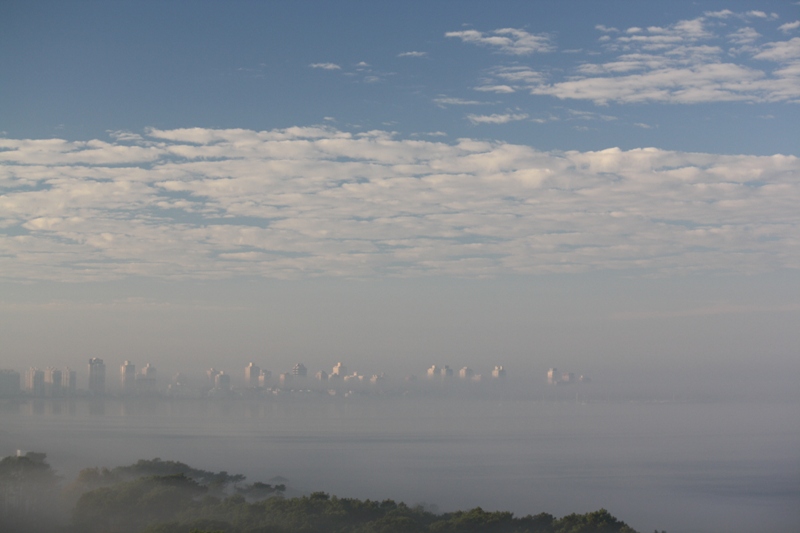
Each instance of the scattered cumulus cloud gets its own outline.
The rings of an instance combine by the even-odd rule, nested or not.
[[[583,110],[568,109],[567,114],[570,119],[576,120],[592,120],[613,121],[617,120],[617,117]]]
[[[391,132],[375,131],[356,134],[324,126],[263,130],[194,128],[145,131],[140,139],[127,135],[114,140],[0,139],[0,277],[7,280],[89,281],[139,277],[166,279],[351,277],[452,275],[465,277],[616,270],[654,275],[714,271],[748,273],[800,267],[800,160],[793,156],[716,155],[652,149],[544,152],[525,145],[469,139],[450,141],[399,138]]]
[[[433,99],[433,102],[440,107],[453,106],[464,106],[481,105],[485,105],[485,103],[480,101],[464,99],[455,97],[450,97],[440,96]]]
[[[758,10],[753,10],[745,12],[734,12],[726,8],[725,10],[704,12],[704,18],[729,19],[731,18],[743,20],[754,19],[777,19],[778,15],[774,13],[768,14],[766,12]]]
[[[407,51],[409,52],[405,52],[398,54],[398,57],[425,57],[429,54],[427,52],[417,51]]]
[[[603,25],[596,25],[595,28],[597,30],[606,33],[618,33],[619,31],[618,29],[614,27],[610,27]]]
[[[491,48],[501,53],[520,56],[553,51],[554,47],[549,36],[542,34],[531,34],[524,30],[511,28],[503,28],[488,32],[482,32],[475,30],[469,30],[446,32],[445,37],[460,38],[463,42]]]
[[[783,32],[786,33],[797,29],[800,28],[800,20],[795,21],[790,23],[786,23],[780,26],[779,27],[778,29]]]
[[[515,89],[508,85],[485,85],[473,88],[477,91],[486,92],[492,92],[500,94],[507,94],[516,92]]]
[[[775,15],[759,11],[738,13],[728,10],[706,13],[700,17],[662,26],[633,26],[622,31],[602,25],[595,26],[600,35],[599,50],[589,50],[583,56],[574,55],[578,62],[571,68],[546,68],[538,60],[536,68],[517,58],[514,64],[504,64],[485,70],[474,90],[499,94],[526,92],[535,96],[550,96],[560,99],[589,100],[599,105],[652,103],[689,104],[716,102],[743,102],[756,103],[777,102],[800,103],[800,38],[767,41],[752,24],[769,25],[775,19]],[[501,30],[487,33],[471,30],[447,33],[468,43],[494,47],[516,55],[523,54],[506,50],[513,44],[502,39]],[[783,25],[777,28],[786,33],[800,26],[800,21]],[[546,38],[547,47],[554,44]]]
[[[337,64],[328,62],[329,63],[313,63],[309,65],[311,68],[327,70],[341,70],[341,66]]]
[[[728,39],[733,42],[737,44],[750,44],[758,40],[761,36],[757,31],[750,27],[744,27],[746,28],[741,28],[732,33],[728,35]]]
[[[800,60],[800,37],[795,37],[788,41],[785,41],[766,44],[760,52],[754,56],[756,59],[772,61],[781,63],[784,62],[794,62]]]
[[[527,119],[530,116],[526,114],[512,114],[507,114],[476,115],[471,114],[466,117],[468,120],[474,124],[503,124],[514,121],[519,121]]]

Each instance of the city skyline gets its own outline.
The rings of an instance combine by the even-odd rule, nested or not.
[[[159,393],[174,393],[173,386],[179,383],[188,392],[187,384],[192,384],[192,394],[203,389],[220,388],[220,376],[224,376],[224,389],[243,391],[247,389],[307,385],[313,382],[326,383],[333,387],[345,385],[377,384],[391,378],[395,385],[402,382],[411,383],[421,379],[445,382],[454,381],[479,382],[491,379],[504,381],[507,375],[504,365],[496,365],[484,374],[476,373],[471,367],[463,366],[456,375],[449,365],[439,366],[435,364],[428,368],[426,372],[406,374],[399,376],[388,376],[383,372],[365,375],[357,371],[349,372],[343,362],[337,362],[328,374],[324,369],[311,374],[302,362],[297,363],[288,371],[274,373],[251,362],[243,368],[243,377],[237,377],[235,372],[214,367],[201,371],[197,369],[185,368],[171,376],[159,375],[153,365],[146,363],[138,372],[136,363],[125,359],[119,367],[119,380],[108,379],[105,361],[99,358],[88,359],[84,388],[78,385],[77,371],[70,368],[49,366],[44,370],[31,366],[22,373],[12,368],[0,368],[3,378],[0,388],[0,397],[15,396],[20,393],[36,397],[58,397],[87,393],[91,395],[125,395]],[[548,373],[548,383],[555,384],[550,378]],[[297,382],[291,378],[304,378]],[[516,376],[529,379],[533,376]],[[205,373],[205,379],[197,379]],[[187,375],[194,378],[187,381]]]

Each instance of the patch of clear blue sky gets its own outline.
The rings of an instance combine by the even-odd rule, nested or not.
[[[753,22],[767,39],[790,38],[776,31],[777,24],[800,19],[800,8],[790,2],[674,2],[670,1],[480,2],[27,2],[7,1],[0,8],[0,129],[6,136],[82,140],[106,137],[106,130],[142,131],[145,127],[234,127],[260,130],[321,123],[333,116],[332,126],[349,131],[384,129],[408,135],[441,130],[452,140],[459,137],[488,138],[528,144],[540,149],[589,150],[618,146],[624,149],[649,146],[675,150],[757,154],[796,153],[796,124],[800,122],[800,105],[783,103],[627,104],[596,105],[591,102],[525,94],[497,95],[472,90],[489,67],[516,63],[563,74],[575,65],[575,55],[562,50],[599,50],[597,23],[618,28],[664,26],[723,8],[739,12],[756,9],[779,14],[780,22],[769,25]],[[472,28],[483,32],[506,27],[551,35],[558,51],[514,58],[443,36],[446,32]],[[528,120],[498,125],[469,123],[466,114],[523,113],[533,118],[558,115],[562,120],[541,124]],[[612,121],[583,123],[567,119],[568,110],[589,111],[617,117]],[[483,105],[438,107],[433,101],[437,96],[482,101]],[[308,68],[311,63],[333,62],[343,69],[332,71]],[[397,57],[408,51],[427,52],[426,58]],[[369,63],[367,70],[356,71],[356,63]]]

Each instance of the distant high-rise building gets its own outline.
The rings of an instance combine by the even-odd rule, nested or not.
[[[0,397],[10,397],[19,395],[20,391],[20,379],[21,377],[19,373],[10,369],[0,369]]]
[[[216,385],[216,376],[221,373],[220,372],[220,371],[212,367],[206,371],[207,378],[207,382],[210,387],[215,387]]]
[[[558,380],[558,372],[557,368],[550,368],[547,374],[548,385],[549,384],[557,384]]]
[[[268,387],[272,376],[272,372],[268,370],[264,370],[262,369],[260,374],[258,378],[258,384],[262,387]]]
[[[432,365],[427,371],[427,375],[429,378],[438,377],[440,374],[440,368],[436,365]]]
[[[259,384],[259,378],[261,374],[261,369],[251,361],[245,369],[245,385],[249,387],[257,387]]]
[[[130,393],[134,391],[136,384],[136,376],[135,365],[127,360],[121,365],[120,374],[120,384],[121,388],[124,393]]]
[[[157,373],[156,368],[149,363],[147,363],[144,368],[142,368],[141,372],[136,378],[136,387],[139,392],[154,392],[156,389],[156,383]]]
[[[215,374],[215,388],[221,391],[225,391],[226,392],[230,390],[230,376],[221,371]]]
[[[454,373],[452,368],[451,368],[447,365],[445,365],[441,370],[441,376],[446,378],[451,377],[453,377]]]
[[[302,377],[308,376],[307,375],[307,369],[303,363],[297,363],[293,368],[291,373],[295,376]]]
[[[336,362],[338,363],[333,367],[331,375],[337,376],[339,377],[343,377],[348,374],[347,373],[347,367],[340,362]]]
[[[105,365],[102,359],[98,358],[89,358],[88,369],[89,374],[88,389],[91,394],[103,394],[105,391]]]
[[[575,374],[571,372],[564,372],[561,377],[561,381],[565,383],[573,383],[576,381],[575,376]]]
[[[503,366],[495,366],[492,372],[492,377],[497,378],[505,378],[506,376],[506,371]]]
[[[74,370],[67,367],[62,372],[62,381],[61,388],[63,393],[67,395],[74,395],[77,389],[77,372]]]
[[[327,381],[328,381],[328,375],[323,369],[315,374],[315,379],[322,382]]]
[[[26,373],[26,389],[32,396],[39,397],[45,396],[45,392],[44,371],[37,368],[31,367]]]
[[[48,367],[45,371],[44,377],[45,387],[45,391],[48,396],[54,397],[58,397],[62,395],[62,387],[63,375],[61,370],[53,367]]]
[[[474,372],[471,368],[467,367],[463,367],[459,372],[459,377],[462,379],[470,379],[474,376]]]

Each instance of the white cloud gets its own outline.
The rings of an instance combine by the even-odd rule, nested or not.
[[[567,113],[570,119],[589,120],[593,120],[612,121],[617,120],[617,117],[602,114],[588,111],[576,110],[572,109],[568,109]]]
[[[787,33],[793,30],[800,28],[800,20],[795,21],[790,23],[786,23],[782,25],[778,28],[781,32]]]
[[[472,276],[621,269],[648,274],[678,274],[696,271],[762,272],[800,267],[800,160],[796,157],[699,154],[654,149],[541,152],[528,146],[464,139],[452,143],[397,138],[389,132],[375,131],[357,135],[325,127],[298,127],[271,131],[186,129],[148,131],[133,148],[122,142],[2,139],[0,176],[0,277],[7,280],[89,281],[139,276],[172,279],[256,276],[273,278],[449,275]]]
[[[309,67],[318,69],[331,70],[341,70],[341,66],[337,64],[328,62],[329,63],[313,63],[309,65]]]
[[[425,57],[429,54],[427,52],[415,51],[407,51],[409,52],[405,52],[398,54],[398,57]]]
[[[754,56],[755,59],[767,60],[779,62],[792,61],[800,59],[800,37],[795,37],[788,41],[775,42],[764,45],[763,50]]]
[[[618,33],[619,31],[617,28],[613,27],[608,27],[604,25],[596,25],[595,28],[599,31],[606,33]]]
[[[598,61],[589,53],[587,57],[593,59],[576,65],[572,70],[539,68],[535,70],[527,65],[502,65],[486,70],[476,89],[486,92],[527,92],[533,95],[547,95],[562,99],[590,100],[600,105],[654,102],[674,104],[689,104],[732,101],[747,102],[800,102],[800,38],[757,44],[762,35],[745,23],[753,18],[770,19],[775,17],[761,12],[736,13],[724,10],[717,12],[710,12],[701,17],[664,26],[631,27],[619,34],[604,26],[596,27],[603,32],[602,60]],[[724,36],[714,33],[724,27],[728,40],[737,46],[726,50],[720,44],[725,42]],[[774,61],[778,65],[766,65],[758,60]],[[733,19],[724,23],[714,19]]]
[[[508,85],[487,85],[483,86],[479,86],[474,88],[474,90],[484,92],[492,92],[502,94],[514,93],[516,90]]]
[[[478,115],[470,114],[466,118],[474,124],[502,124],[514,121],[524,120],[528,118],[528,114],[504,114]]]
[[[480,101],[470,100],[454,97],[448,97],[440,96],[433,99],[434,103],[441,107],[452,106],[462,106],[481,105],[485,105],[485,103]]]
[[[757,31],[750,27],[744,27],[746,28],[741,28],[732,33],[728,35],[728,39],[735,43],[740,44],[749,44],[755,42],[761,35]]]
[[[546,79],[545,75],[527,66],[502,66],[491,69],[488,73],[490,78],[486,80],[485,85],[489,85],[492,79],[498,79],[506,83],[499,86],[510,86],[512,89],[517,88],[525,88],[531,85],[543,83]]]
[[[475,30],[468,30],[448,32],[444,35],[448,37],[459,38],[464,42],[493,48],[503,53],[514,55],[528,55],[534,53],[550,52],[555,49],[548,35],[540,34],[531,34],[521,29],[503,28],[486,33]]]
[[[703,16],[709,18],[726,19],[733,18],[742,20],[746,20],[755,18],[760,19],[774,19],[778,18],[778,15],[774,13],[768,15],[767,13],[757,10],[753,10],[746,12],[736,12],[726,9],[721,11],[709,12],[705,12]]]
[[[714,18],[718,18],[725,19],[737,15],[733,11],[726,9],[721,11],[709,12],[705,12],[704,15],[705,17]]]

